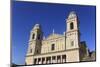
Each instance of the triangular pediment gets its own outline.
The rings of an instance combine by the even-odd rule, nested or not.
[[[60,34],[53,34],[49,35],[46,39],[46,40],[58,38],[64,36]]]

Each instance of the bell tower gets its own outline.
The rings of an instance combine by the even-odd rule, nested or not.
[[[30,33],[30,37],[29,42],[28,50],[26,58],[26,64],[33,64],[33,55],[36,55],[41,53],[42,40],[42,36],[43,34],[41,28],[42,27],[38,24],[36,24],[33,28]]]
[[[66,42],[65,40],[66,44],[65,43],[66,47],[66,48],[64,49],[69,50],[67,55],[68,59],[67,57],[68,62],[79,62],[80,60],[80,45],[79,47],[80,43],[80,39],[79,28],[79,23],[77,14],[73,11],[72,10],[69,14],[67,19],[66,20],[67,27],[66,32]],[[70,58],[71,58],[71,59],[70,60]]]
[[[66,33],[67,31],[67,37],[69,45],[69,48],[79,48],[80,39],[79,28],[79,23],[77,14],[73,11],[72,10],[69,14],[69,15],[66,21],[67,27],[66,31],[67,29]],[[66,48],[67,48],[67,47],[66,46]]]

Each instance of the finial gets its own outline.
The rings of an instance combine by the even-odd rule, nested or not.
[[[66,33],[67,32],[63,32],[64,36]]]
[[[54,30],[53,28],[53,35],[55,31]]]
[[[45,40],[45,36],[43,36],[43,40]]]

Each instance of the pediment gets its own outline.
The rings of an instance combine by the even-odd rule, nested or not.
[[[60,34],[53,34],[49,35],[46,39],[46,40],[58,38],[64,36]]]

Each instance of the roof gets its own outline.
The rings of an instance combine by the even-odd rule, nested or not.
[[[75,11],[71,11],[69,14],[68,18],[71,19],[69,18],[77,17],[76,12]]]
[[[54,34],[56,33],[49,35],[46,39],[46,40],[59,38],[64,36],[60,34]]]
[[[39,29],[40,28],[40,24],[35,24],[34,29]]]

